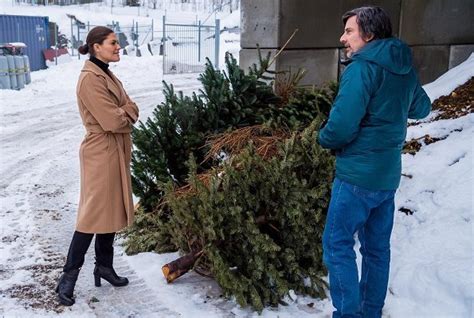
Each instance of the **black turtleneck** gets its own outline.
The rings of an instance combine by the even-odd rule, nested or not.
[[[110,65],[100,60],[94,56],[91,55],[90,57],[90,61],[96,65],[100,68],[107,74],[111,77],[111,75],[108,69]]]

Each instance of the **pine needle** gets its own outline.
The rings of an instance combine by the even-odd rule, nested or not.
[[[204,161],[217,157],[223,152],[230,157],[239,154],[248,144],[252,143],[256,149],[257,153],[265,159],[274,156],[277,150],[277,143],[287,138],[291,135],[282,129],[278,129],[272,130],[262,125],[254,125],[237,129],[233,131],[213,136],[207,141],[205,146],[210,148],[210,149]]]

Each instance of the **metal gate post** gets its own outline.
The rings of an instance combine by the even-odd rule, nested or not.
[[[216,69],[219,69],[219,58],[220,40],[220,21],[221,20],[217,19],[215,21],[215,65],[214,65]]]
[[[59,26],[58,28],[57,23],[54,28],[54,33],[55,39],[54,37],[55,43],[55,65],[59,64],[57,63],[58,51],[58,32]]]
[[[166,50],[166,15],[164,15],[163,18],[162,40],[161,40],[163,47],[163,57],[162,61],[163,71],[163,77],[165,73],[165,68]]]
[[[136,33],[135,46],[137,51],[138,51],[139,41],[138,43],[139,30],[138,25],[138,21],[136,21]]]
[[[202,61],[201,60],[201,22],[199,19],[198,26],[198,62]]]
[[[80,28],[78,23],[76,21],[77,31],[77,36],[78,40],[77,40],[79,44],[80,38]],[[80,60],[80,55],[81,55],[78,50],[78,60]]]
[[[71,24],[71,40],[72,46],[71,53],[73,57],[74,55],[74,43],[72,43],[73,41],[74,32],[73,31],[73,21],[71,16],[70,20]]]

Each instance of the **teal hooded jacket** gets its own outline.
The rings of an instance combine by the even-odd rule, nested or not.
[[[336,151],[336,177],[349,183],[372,190],[394,190],[398,188],[401,176],[401,152],[406,136],[407,118],[418,119],[426,117],[431,112],[431,102],[420,84],[412,64],[411,52],[408,46],[396,38],[390,38],[371,41],[353,55],[340,80],[339,91],[332,108],[326,125],[319,132],[318,141],[321,146]]]

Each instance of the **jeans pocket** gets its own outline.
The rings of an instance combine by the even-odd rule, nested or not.
[[[351,192],[355,195],[360,198],[365,198],[373,200],[375,200],[375,202],[381,202],[394,197],[396,190],[372,190],[362,187],[356,185],[348,184],[346,182],[346,186],[350,188]]]
[[[347,187],[349,188],[352,193],[359,197],[366,198],[373,198],[377,197],[380,193],[381,191],[376,190],[372,190],[355,185],[346,183],[344,182]]]

